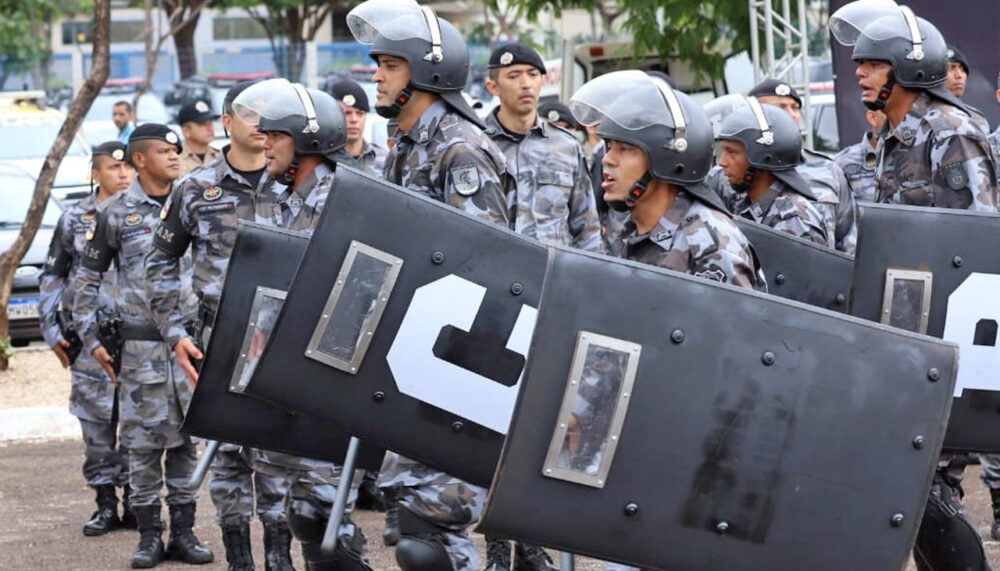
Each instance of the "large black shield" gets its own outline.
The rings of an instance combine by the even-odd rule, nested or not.
[[[957,210],[869,204],[859,205],[859,237],[850,312],[859,317],[953,341],[960,346],[961,363],[945,445],[945,449],[1000,453],[1000,350],[996,344],[1000,307],[1000,215]]]
[[[735,222],[754,247],[766,277],[769,294],[840,312],[847,312],[853,262],[851,256],[771,228],[746,219],[736,218]]]
[[[308,242],[305,235],[253,224],[241,222],[228,269],[227,278],[199,381],[185,418],[183,431],[196,436],[312,458],[343,462],[350,436],[338,425],[311,416],[288,411],[242,394],[254,364],[252,344],[255,333],[259,341],[266,339],[266,333],[278,310]],[[358,460],[362,469],[379,470],[385,450],[372,445],[360,448]]]
[[[654,268],[553,248],[525,379],[480,530],[631,565],[673,570],[850,569],[900,569],[916,534],[942,440],[957,364],[955,345],[793,302]]]
[[[324,212],[302,260],[269,345],[247,391],[253,395],[339,423],[351,433],[479,485],[489,485],[513,409],[534,324],[546,263],[546,251],[540,244],[350,168],[339,167]]]

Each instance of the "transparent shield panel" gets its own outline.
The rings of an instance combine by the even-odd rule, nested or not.
[[[932,273],[908,270],[888,269],[886,276],[881,323],[917,333],[926,333],[929,311],[932,282]]]
[[[542,472],[547,476],[595,487],[603,487],[608,474],[627,410],[641,348],[636,344],[587,332],[581,332],[579,337],[559,415],[559,419]]]
[[[351,245],[306,351],[307,356],[349,373],[356,373],[390,295],[403,260],[356,241]]]
[[[238,360],[230,384],[230,392],[244,393],[249,384],[260,357],[269,340],[286,295],[285,291],[262,287],[258,286],[251,308]]]

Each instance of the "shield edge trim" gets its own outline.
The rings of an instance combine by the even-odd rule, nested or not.
[[[933,289],[933,272],[896,268],[885,268],[885,282],[881,312],[880,323],[889,327],[892,316],[891,309],[894,296],[894,286],[897,281],[922,281],[924,286],[921,301],[918,329],[915,333],[926,335],[929,321],[929,314]]]

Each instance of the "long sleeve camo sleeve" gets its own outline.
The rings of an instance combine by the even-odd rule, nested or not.
[[[99,347],[97,313],[100,306],[100,290],[104,274],[108,269],[117,252],[117,234],[114,229],[114,221],[105,214],[99,216],[84,248],[84,253],[75,280],[78,289],[73,306],[74,322],[80,324],[82,329],[79,333],[86,351],[90,354]]]
[[[182,289],[182,259],[190,244],[193,223],[183,203],[183,187],[176,188],[165,207],[166,217],[162,218],[155,232],[152,249],[145,260],[145,279],[146,295],[153,318],[162,336],[171,347],[188,335],[184,326],[185,317],[181,302]]]
[[[72,262],[72,234],[64,229],[65,225],[69,223],[69,217],[64,213],[59,220],[52,238],[40,280],[39,315],[39,323],[42,335],[45,341],[50,347],[54,347],[62,341],[63,337],[57,322],[57,315],[60,303],[66,290]]]

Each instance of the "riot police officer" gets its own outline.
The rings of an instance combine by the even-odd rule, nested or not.
[[[354,158],[358,167],[370,174],[381,177],[383,173],[385,159],[387,154],[386,150],[367,141],[363,137],[370,109],[369,99],[363,87],[355,81],[347,79],[333,84],[330,88],[330,93],[339,103],[344,114],[347,125],[347,143],[345,150],[350,156]]]
[[[864,104],[870,109],[884,110],[888,122],[879,136],[876,181],[879,202],[996,212],[996,174],[987,139],[987,126],[942,86],[948,71],[947,47],[941,34],[930,22],[916,16],[907,6],[852,1],[831,16],[830,28],[838,42],[852,47]],[[961,502],[962,463],[951,454],[942,454],[913,552],[918,569],[988,569],[981,538],[964,512]]]
[[[369,0],[352,9],[346,20],[357,41],[372,45],[370,55],[379,65],[373,80],[377,85],[376,112],[398,122],[394,147],[385,164],[385,176],[390,181],[493,223],[507,226],[511,219],[508,210],[506,158],[482,131],[482,122],[460,94],[468,79],[468,49],[462,36],[452,24],[436,16],[431,8],[404,0]],[[395,489],[400,536],[396,549],[396,560],[404,571],[427,569],[476,570],[478,554],[466,530],[479,519],[487,490],[405,458],[389,456],[381,471],[381,486]]]
[[[874,202],[876,198],[874,179],[875,169],[877,161],[876,148],[879,133],[884,125],[885,116],[882,111],[866,109],[865,117],[871,129],[864,134],[860,142],[844,148],[834,157],[834,161],[839,165],[844,172],[855,198],[856,202]]]

